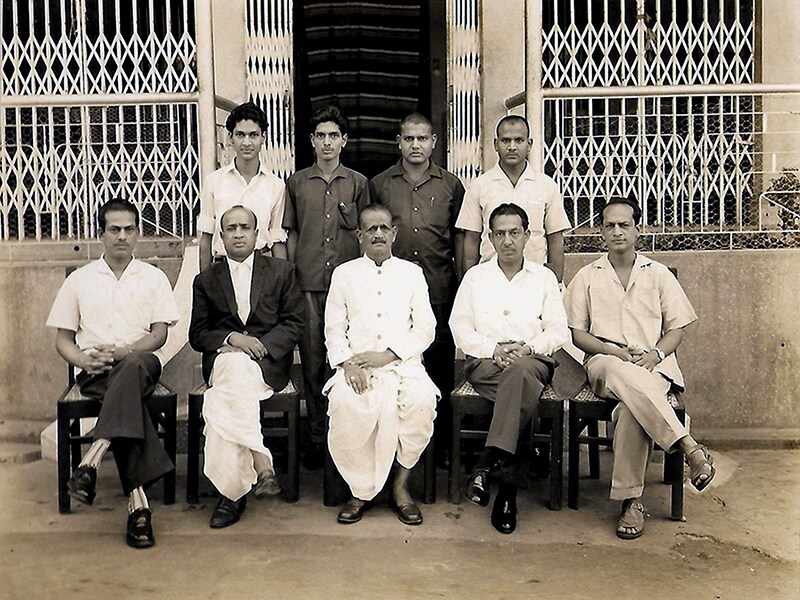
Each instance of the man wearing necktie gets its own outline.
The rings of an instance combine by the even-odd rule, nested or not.
[[[285,260],[263,256],[254,252],[258,232],[256,215],[248,208],[238,205],[227,210],[221,217],[221,235],[227,256],[195,277],[189,341],[193,349],[203,353],[203,374],[209,386],[204,399],[203,413],[206,439],[204,472],[220,493],[220,499],[211,516],[211,528],[226,527],[237,522],[245,507],[246,496],[253,486],[257,498],[276,495],[280,490],[275,474],[270,451],[264,446],[260,423],[260,401],[287,385],[294,349],[303,328],[303,301],[294,276],[294,267]]]

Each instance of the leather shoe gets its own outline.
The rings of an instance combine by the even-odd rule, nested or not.
[[[515,531],[517,522],[516,499],[516,486],[505,484],[500,486],[493,505],[491,516],[491,522],[494,528],[498,531],[505,534],[509,534]]]
[[[152,526],[152,514],[149,508],[136,509],[136,510],[128,515],[126,538],[127,545],[134,548],[145,548],[153,546],[155,542]]]
[[[237,501],[230,500],[227,497],[221,496],[211,516],[209,524],[211,528],[223,528],[234,524],[238,521],[246,506],[246,496],[244,496]]]
[[[267,497],[274,497],[281,493],[281,487],[274,473],[272,473],[259,479],[255,485],[254,492],[255,497],[260,500]]]
[[[489,504],[490,494],[489,473],[489,469],[477,469],[471,476],[467,484],[465,491],[465,498],[472,503],[481,506],[486,506]]]
[[[344,524],[350,524],[358,522],[362,519],[363,515],[367,508],[367,503],[352,496],[342,507],[339,512],[337,518],[337,522]]]
[[[305,452],[302,462],[304,468],[310,471],[316,470],[320,468],[324,465],[325,461],[326,448],[324,443],[312,442]]]
[[[88,465],[82,465],[77,468],[67,482],[67,488],[69,496],[82,503],[92,505],[96,494],[95,490],[97,474],[96,468]]]
[[[401,505],[395,504],[394,507],[399,519],[403,524],[410,525],[420,525],[423,521],[423,517],[420,509],[414,502],[410,502]]]

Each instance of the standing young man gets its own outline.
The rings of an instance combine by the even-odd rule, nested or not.
[[[368,182],[364,176],[343,166],[340,160],[341,152],[347,143],[348,121],[336,106],[327,106],[314,113],[310,125],[310,139],[316,155],[315,164],[292,175],[287,181],[283,226],[288,232],[287,248],[288,259],[296,265],[298,282],[306,303],[306,325],[300,341],[300,351],[311,443],[302,462],[307,469],[318,469],[324,463],[327,426],[327,400],[321,389],[332,373],[326,359],[324,328],[325,304],[333,270],[341,264],[360,255],[357,234],[358,214],[369,202]]]
[[[645,512],[641,502],[647,466],[654,441],[667,452],[681,450],[686,454],[691,470],[691,482],[698,491],[704,490],[716,474],[711,457],[694,439],[677,418],[667,399],[667,394],[672,386],[683,389],[684,381],[674,353],[682,341],[685,327],[698,318],[678,281],[664,265],[636,253],[641,211],[636,202],[621,198],[611,198],[602,211],[602,235],[608,247],[608,253],[581,269],[570,283],[565,296],[565,304],[574,344],[586,353],[585,368],[596,395],[620,400],[612,415],[615,426],[613,442],[614,458],[610,498],[623,501],[616,533],[621,539],[635,539],[643,533]]]
[[[413,262],[422,267],[429,290],[431,304],[436,318],[436,339],[423,354],[426,371],[442,393],[438,414],[448,421],[449,396],[453,389],[455,348],[448,323],[457,286],[457,266],[461,261],[463,234],[455,225],[465,193],[464,187],[456,176],[433,163],[431,158],[437,139],[429,119],[418,113],[412,113],[401,121],[397,141],[402,157],[397,163],[370,181],[370,195],[372,200],[387,207],[391,213],[397,234],[392,253],[399,258]],[[442,450],[449,445],[442,436],[449,428],[443,427],[436,430]]]
[[[531,236],[525,248],[525,259],[548,266],[556,275],[558,281],[562,282],[564,263],[563,231],[569,228],[570,224],[563,206],[563,199],[555,181],[543,173],[535,173],[526,159],[534,141],[530,136],[530,126],[526,119],[517,115],[508,115],[498,122],[494,144],[498,157],[497,166],[478,177],[468,189],[456,226],[465,231],[462,270],[494,257],[495,252],[490,240],[488,221],[490,214],[500,204],[513,203],[522,207],[529,216]]]
[[[265,169],[258,156],[264,144],[268,125],[265,113],[253,103],[248,102],[235,107],[228,116],[225,124],[230,142],[235,152],[235,158],[230,164],[215,171],[206,178],[201,193],[201,210],[197,222],[197,229],[200,236],[200,271],[205,270],[215,257],[225,256],[225,248],[219,233],[218,218],[228,209],[235,205],[245,206],[255,213],[261,228],[255,248],[263,252],[271,248],[274,256],[286,258],[285,246],[286,232],[280,227],[283,216],[284,183]]]
[[[135,206],[124,199],[111,199],[98,212],[99,236],[104,248],[102,257],[71,273],[59,291],[46,324],[57,329],[55,345],[60,357],[79,370],[76,379],[83,395],[103,401],[93,434],[93,442],[68,482],[68,491],[72,498],[90,506],[94,501],[97,471],[105,451],[112,448],[124,493],[128,496],[127,545],[136,548],[151,547],[155,542],[152,526],[152,515],[144,489],[175,468],[158,439],[157,432],[143,400],[154,391],[162,370],[161,362],[153,352],[165,344],[168,329],[179,317],[168,278],[158,268],[135,259],[132,254],[138,238],[139,214]]]

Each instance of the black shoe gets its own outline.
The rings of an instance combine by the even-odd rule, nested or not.
[[[471,476],[467,484],[465,491],[465,498],[469,501],[479,506],[487,506],[490,498],[489,469],[477,469]]]
[[[126,538],[126,542],[130,547],[137,548],[145,548],[153,546],[155,543],[151,520],[152,514],[150,509],[145,508],[141,509],[137,509],[132,513],[128,515]]]
[[[494,502],[491,515],[491,522],[494,528],[498,531],[505,534],[509,534],[515,531],[517,522],[516,499],[516,487],[508,484],[501,485]]]
[[[82,503],[92,505],[96,494],[95,490],[97,474],[96,468],[91,466],[84,465],[78,467],[67,482],[67,487],[69,496]]]
[[[324,443],[312,442],[305,452],[302,462],[303,466],[306,470],[313,471],[321,468],[325,464],[326,448]]]
[[[412,502],[400,505],[393,502],[393,507],[397,514],[398,518],[403,524],[412,526],[421,524],[423,521],[423,517],[421,511],[416,503]]]
[[[223,528],[235,524],[243,513],[246,507],[246,496],[244,496],[237,501],[230,500],[227,497],[221,496],[211,516],[209,524],[211,528]]]
[[[351,497],[342,507],[339,512],[337,518],[337,522],[344,524],[350,524],[358,522],[362,519],[363,515],[367,508],[367,502]]]

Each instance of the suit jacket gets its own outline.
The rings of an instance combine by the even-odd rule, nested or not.
[[[189,338],[191,347],[201,353],[204,380],[209,381],[214,362],[225,339],[230,333],[235,332],[257,337],[269,352],[266,357],[258,361],[265,382],[277,392],[285,386],[289,379],[294,347],[299,341],[304,325],[304,300],[295,279],[294,266],[284,260],[263,256],[257,252],[254,261],[250,295],[251,311],[245,324],[238,315],[234,289],[226,259],[216,263],[195,277],[193,288],[193,302]]]

